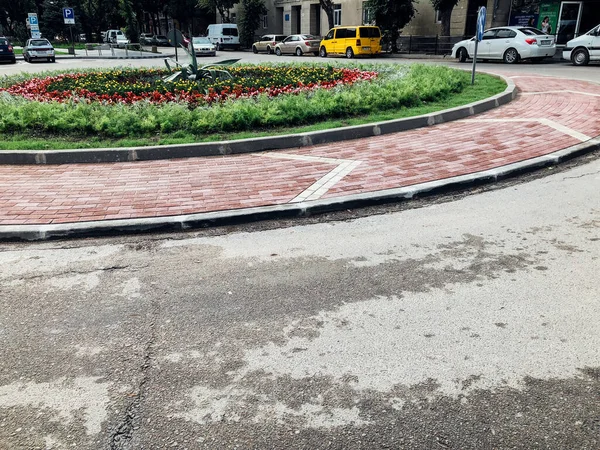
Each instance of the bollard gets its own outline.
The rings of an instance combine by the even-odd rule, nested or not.
[[[158,53],[157,47],[158,46],[154,45],[152,47],[152,53]]]

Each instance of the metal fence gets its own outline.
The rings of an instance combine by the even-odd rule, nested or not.
[[[464,39],[462,36],[427,36],[410,35],[406,36],[400,36],[397,41],[397,51],[401,54],[412,54],[445,55],[449,55],[454,44]]]

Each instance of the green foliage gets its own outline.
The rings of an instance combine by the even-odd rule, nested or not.
[[[260,26],[263,15],[267,14],[267,9],[264,3],[264,0],[241,0],[241,7],[240,16],[238,21],[240,44],[247,48],[251,47],[254,40],[254,34],[256,29]]]
[[[142,102],[131,105],[104,105],[97,103],[41,103],[0,93],[0,132],[7,136],[13,133],[44,133],[72,137],[95,136],[111,138],[154,136],[158,133],[165,135],[172,133],[203,135],[211,133],[228,133],[246,130],[270,129],[283,126],[309,124],[332,118],[343,118],[423,106],[435,101],[441,101],[470,87],[470,73],[441,66],[412,65],[408,68],[391,65],[368,65],[360,68],[367,70],[376,70],[381,75],[375,81],[357,83],[348,87],[341,87],[330,90],[320,89],[297,95],[289,95],[273,98],[263,95],[253,99],[241,99],[228,101],[208,107],[189,108],[186,103],[170,103],[159,105]],[[22,74],[1,80],[0,85],[7,86],[28,77]],[[503,83],[498,81],[496,89]]]
[[[238,2],[237,0],[197,0],[200,7],[210,11],[217,10],[222,19],[223,23],[231,23],[230,14],[229,10],[235,6]]]
[[[384,40],[391,44],[392,52],[397,52],[397,40],[401,30],[415,15],[414,0],[368,0],[367,7],[376,23],[382,30],[384,34]]]

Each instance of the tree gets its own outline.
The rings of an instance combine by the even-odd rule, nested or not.
[[[441,32],[442,36],[450,36],[450,23],[452,11],[457,4],[459,0],[430,0],[433,6],[440,14],[442,28]]]
[[[256,30],[260,25],[263,17],[267,13],[267,9],[264,3],[264,0],[241,0],[241,8],[239,22],[240,42],[242,46],[249,48],[254,41],[254,34]]]
[[[327,15],[329,28],[330,29],[334,28],[334,7],[335,5],[333,0],[319,0],[320,5]]]
[[[199,5],[204,8],[212,11],[216,10],[219,14],[223,23],[230,23],[231,21],[229,10],[239,1],[235,0],[199,0]]]
[[[392,48],[392,52],[397,52],[397,41],[400,34],[400,30],[414,17],[415,11],[413,3],[414,0],[369,0],[367,6],[368,9],[374,18],[376,23],[382,30],[386,39],[390,41]]]

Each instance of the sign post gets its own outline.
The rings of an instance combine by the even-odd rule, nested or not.
[[[64,23],[70,25],[69,27],[70,31],[72,46],[72,54],[75,56],[74,42],[72,30],[72,27],[75,23],[75,19],[74,12],[73,8],[70,8],[67,7],[63,8],[63,13]]]
[[[482,40],[485,28],[486,20],[486,7],[483,6],[478,9],[477,26],[477,30],[475,40],[475,45],[473,61],[472,73],[472,77],[471,84],[474,85],[476,68],[477,55],[478,47],[478,43]]]
[[[38,20],[37,13],[28,13],[28,22],[31,34],[31,38],[32,38],[36,39],[41,37],[39,26],[39,22]]]

